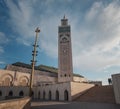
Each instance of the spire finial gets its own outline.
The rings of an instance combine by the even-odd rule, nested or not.
[[[65,19],[65,13],[63,18]]]

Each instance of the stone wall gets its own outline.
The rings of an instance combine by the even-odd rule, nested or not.
[[[83,77],[73,76],[73,81],[76,82],[87,82],[87,79]]]
[[[17,87],[18,86],[14,87],[16,86],[12,87],[11,87],[4,86],[0,87],[0,100],[3,100],[7,98],[19,97],[28,96],[29,94],[29,87],[21,87],[23,86],[19,87],[21,86]]]
[[[82,83],[75,82],[71,82],[71,93],[72,101],[74,99],[85,92],[87,90],[95,86],[93,85],[95,84]]]
[[[120,104],[120,74],[116,74],[112,75],[112,80],[114,91],[115,99],[117,104]]]
[[[93,84],[97,86],[102,86],[102,81],[88,81],[89,84]]]
[[[18,66],[11,65],[7,65],[6,70],[15,71],[22,72],[30,74],[31,73],[31,69]],[[45,71],[35,70],[35,74],[40,75],[47,75],[57,77],[57,74],[56,73],[52,73]]]
[[[30,75],[29,73],[25,73],[16,71],[4,70],[0,70],[0,86],[27,86],[29,85],[29,81]],[[51,76],[49,72],[46,72],[36,71],[34,77],[34,86],[37,86],[47,84],[55,84],[57,82],[57,78],[54,76],[53,75]],[[23,70],[27,71],[26,68],[23,68]]]
[[[29,78],[30,74],[21,72],[14,71],[4,70],[0,70],[0,86],[27,86],[29,83]]]
[[[29,97],[25,97],[25,98],[14,99],[8,100],[0,101],[0,109],[30,109],[30,98]]]
[[[71,101],[71,95],[70,82],[65,82],[67,83],[60,83],[48,85],[39,86],[35,87],[33,87],[33,91],[32,92],[33,94],[32,99],[45,100],[53,100],[62,101],[66,100],[67,101]],[[0,87],[0,100],[3,100],[7,98],[12,98],[19,97],[28,96],[29,94],[29,87],[19,87],[21,86],[13,87],[2,87],[4,86]]]
[[[35,86],[39,86],[49,84],[55,84],[57,82],[57,78],[55,77],[53,77],[45,75],[35,75],[34,80],[34,82]]]
[[[66,100],[67,101],[71,101],[71,95],[70,82],[66,82],[66,83],[50,84],[52,85],[42,86],[34,88],[34,92],[35,90],[36,92],[34,96],[35,99],[44,100],[51,100],[62,101]]]

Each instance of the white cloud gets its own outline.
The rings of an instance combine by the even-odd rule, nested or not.
[[[0,32],[0,44],[4,44],[8,42],[9,40],[3,32]]]
[[[18,6],[12,1],[8,1],[6,2],[8,9],[9,7],[9,11],[10,19],[7,21],[13,26],[11,26],[15,34],[16,33],[20,35],[16,37],[16,39],[17,41],[22,43],[26,45],[30,45],[31,39],[35,38],[34,37],[34,30],[36,25],[33,19],[34,16],[33,15],[32,10],[33,12],[33,7],[31,5],[33,4],[28,3],[25,1],[20,1],[18,2]]]
[[[0,54],[3,53],[4,53],[4,51],[3,47],[0,46]]]
[[[120,35],[120,24],[119,26],[120,20],[120,8],[117,0],[107,5],[105,5],[101,2],[95,2],[91,8],[85,15],[85,19],[83,23],[86,25],[81,25],[78,30],[73,30],[75,35],[77,35],[73,37],[73,52],[74,68],[78,68],[82,70],[90,70],[95,71],[100,68],[102,68],[105,66],[113,64],[120,64],[120,59],[117,57],[120,56],[119,50],[120,46],[119,47]],[[80,32],[75,32],[78,31]]]
[[[10,19],[9,21],[12,26],[13,24],[12,28],[14,32],[19,34],[20,36],[18,37],[17,35],[16,39],[18,42],[23,43],[23,44],[28,46],[32,43],[34,42],[35,32],[34,33],[36,26],[40,27],[41,33],[40,31],[39,38],[40,36],[39,41],[41,43],[39,43],[41,50],[47,54],[48,56],[57,58],[57,40],[58,36],[57,31],[60,18],[59,17],[59,12],[57,15],[53,13],[54,12],[49,9],[51,7],[47,6],[51,4],[54,2],[48,0],[43,2],[39,2],[36,0],[37,1],[30,3],[32,2],[26,1],[20,1],[18,2],[18,6],[12,1],[7,1],[7,5],[10,11]],[[36,9],[35,6],[38,4],[42,5]],[[42,9],[40,8],[44,6],[45,9]],[[43,10],[41,14],[40,11],[42,10]]]
[[[3,32],[0,32],[0,54],[5,52],[4,51],[3,45],[9,42],[9,40]]]
[[[1,61],[0,60],[0,64],[5,64],[5,62]]]
[[[73,56],[74,68],[80,69],[80,71],[84,71],[88,70],[92,71],[96,71],[105,67],[106,66],[113,64],[120,64],[120,52],[119,54],[120,48],[119,44],[120,40],[120,24],[120,12],[119,1],[114,1],[108,4],[103,5],[105,4],[101,1],[102,2],[95,2],[92,6],[88,11],[83,13],[81,12],[74,11],[72,14],[70,9],[70,13],[66,8],[66,10],[62,7],[57,13],[52,7],[53,1],[52,1],[47,0],[43,5],[40,1],[39,3],[37,0],[33,2],[25,1],[19,1],[17,6],[11,1],[7,1],[7,6],[9,7],[10,11],[10,18],[9,22],[13,25],[12,27],[14,31],[15,32],[20,34],[20,37],[17,37],[16,40],[25,44],[26,45],[30,45],[30,43],[33,43],[34,37],[35,36],[34,29],[38,26],[40,26],[41,31],[39,35],[39,39],[41,50],[46,53],[49,57],[56,58],[57,56],[57,40],[58,36],[57,32],[58,26],[60,23],[61,16],[66,12],[72,29],[71,29],[72,34]],[[41,3],[40,7],[36,7],[36,2],[37,4]],[[83,19],[78,16],[83,15]],[[82,23],[77,23],[80,22]]]

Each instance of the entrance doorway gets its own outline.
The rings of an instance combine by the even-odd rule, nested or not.
[[[66,89],[64,92],[64,100],[67,101],[69,100],[68,91]]]

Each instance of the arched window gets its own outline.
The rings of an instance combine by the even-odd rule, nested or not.
[[[56,94],[56,100],[59,101],[59,91],[57,89]]]
[[[46,94],[44,90],[43,92],[43,100],[45,100],[45,94]]]
[[[64,76],[66,77],[68,75],[65,74]]]
[[[64,93],[64,100],[67,101],[69,100],[69,95],[67,90],[65,90]]]
[[[19,96],[24,96],[24,92],[22,91],[20,91],[19,94]]]
[[[13,96],[13,91],[9,91],[9,96]]]
[[[67,38],[65,36],[63,39],[62,37],[62,42],[64,42],[64,44],[67,40]]]
[[[49,91],[49,100],[51,100],[52,96],[51,91]]]
[[[33,90],[31,94],[32,98],[33,100],[34,98],[34,94]]]
[[[2,96],[2,91],[0,91],[0,96]]]
[[[41,95],[40,94],[40,90],[38,93],[38,98],[39,100]]]

